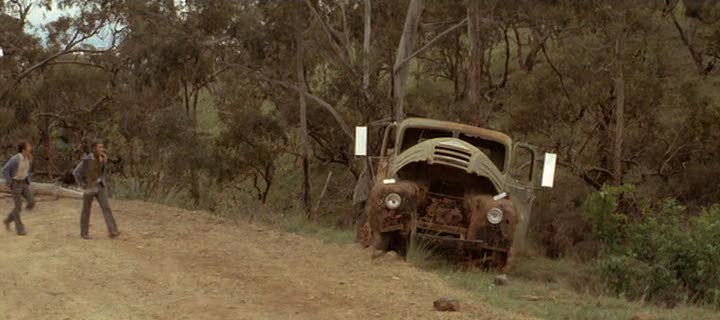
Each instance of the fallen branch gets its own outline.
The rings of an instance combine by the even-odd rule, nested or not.
[[[36,195],[47,195],[54,196],[60,198],[82,199],[83,194],[82,192],[66,188],[63,188],[54,184],[44,183],[32,183],[31,185],[32,189]],[[0,189],[0,193],[8,193],[10,191],[5,188]],[[0,185],[5,186],[6,183],[4,179],[0,179]]]

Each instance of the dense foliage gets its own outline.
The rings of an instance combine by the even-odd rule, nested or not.
[[[716,307],[720,306],[720,235],[720,206],[712,206],[697,214],[689,214],[687,208],[672,200],[643,204],[637,216],[617,210],[621,197],[633,197],[632,187],[604,187],[602,191],[593,195],[587,200],[585,212],[589,222],[593,227],[593,233],[610,248],[600,261],[600,267],[609,289],[618,294],[622,294],[629,298],[651,301],[672,306],[682,302],[703,303],[712,305]]]

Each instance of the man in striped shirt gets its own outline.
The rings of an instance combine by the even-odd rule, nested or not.
[[[27,203],[27,210],[33,210],[35,203],[34,197],[30,185],[31,181],[32,149],[32,145],[27,142],[21,142],[18,146],[18,153],[9,160],[2,168],[2,172],[8,188],[13,196],[14,203],[14,207],[5,220],[3,220],[6,230],[10,231],[10,224],[14,222],[15,230],[18,235],[26,235],[26,230],[21,220],[22,202],[23,197]]]

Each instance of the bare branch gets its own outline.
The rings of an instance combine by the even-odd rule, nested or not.
[[[348,25],[346,9],[346,4],[344,1],[340,1],[340,5],[342,16],[344,43],[345,48],[347,51],[348,57],[352,57],[352,48],[350,40],[350,31]]]
[[[500,85],[501,88],[505,87],[506,83],[508,79],[509,66],[510,54],[510,45],[508,33],[510,29],[506,26],[505,28],[501,28],[503,32],[503,36],[505,45],[505,57],[504,66],[503,79]]]
[[[305,0],[306,4],[322,27],[326,35],[331,46],[339,58],[346,66],[350,67],[349,57],[345,55],[344,51],[340,47],[335,39],[332,29],[326,21],[322,17],[315,7],[312,4],[310,0]]]
[[[714,65],[712,63],[705,67],[703,60],[703,53],[701,49],[697,48],[693,38],[696,32],[696,24],[693,20],[695,18],[690,18],[688,29],[687,31],[682,28],[677,19],[674,13],[670,12],[670,16],[679,34],[682,41],[687,47],[696,66],[700,75],[705,75],[709,73],[712,69]]]
[[[396,72],[407,63],[412,59],[432,45],[440,40],[445,36],[458,29],[464,27],[467,23],[468,19],[466,18],[460,22],[451,27],[439,34],[422,47],[411,54],[399,63],[395,64],[393,71]]]
[[[544,56],[545,60],[546,60],[553,71],[557,76],[561,85],[561,87],[565,96],[568,101],[573,107],[576,111],[577,107],[572,98],[565,84],[563,75],[560,72],[551,60],[548,54],[547,53],[545,46],[543,45],[541,50]]]
[[[363,48],[364,62],[363,69],[363,89],[367,91],[370,85],[370,60],[371,38],[371,21],[372,7],[371,0],[365,0],[364,25],[364,35]]]
[[[246,71],[249,76],[290,89],[295,90],[310,99],[314,101],[329,112],[340,126],[343,131],[351,141],[354,141],[354,137],[353,133],[340,114],[333,106],[321,98],[308,92],[302,88],[286,81],[272,79],[256,71],[241,65],[234,65]]]

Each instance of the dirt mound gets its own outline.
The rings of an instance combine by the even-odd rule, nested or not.
[[[40,202],[36,211],[23,215],[30,235],[20,238],[4,231],[0,235],[0,319],[350,319],[513,319],[512,315],[493,311],[464,292],[450,288],[434,274],[420,271],[397,259],[370,259],[371,252],[354,245],[345,246],[324,244],[317,240],[271,230],[260,226],[223,223],[201,212],[192,212],[139,202],[113,201],[113,207],[123,235],[119,240],[109,240],[98,207],[93,209],[91,233],[95,240],[86,241],[79,238],[79,202],[70,200]],[[433,301],[442,296],[456,296],[463,304],[462,312],[442,313],[433,310]],[[10,209],[9,199],[1,199],[0,214]]]

